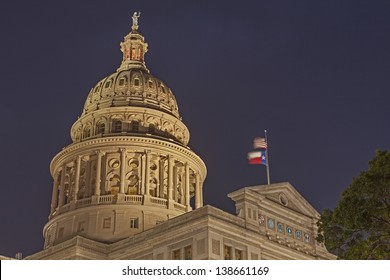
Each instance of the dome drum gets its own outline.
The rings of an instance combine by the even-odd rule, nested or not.
[[[80,218],[81,213],[86,212],[90,213],[98,212],[99,207],[111,205],[112,210],[116,209],[140,216],[147,209],[154,209],[155,214],[163,212],[165,216],[173,217],[203,206],[202,189],[203,180],[206,176],[206,169],[202,160],[192,151],[177,144],[170,143],[165,140],[152,139],[148,137],[105,137],[72,144],[66,148],[55,157],[51,164],[51,170],[54,180],[51,210],[47,227],[69,216]],[[85,231],[84,234],[90,238],[96,238]],[[150,224],[150,218],[147,227],[152,227],[155,223]]]
[[[102,109],[96,112],[83,116],[76,121],[72,127],[71,131],[71,135],[73,142],[85,141],[85,140],[104,136],[123,135],[145,135],[147,134],[171,140],[179,143],[183,145],[187,145],[189,138],[189,131],[183,122],[169,114],[164,113],[160,111],[152,109],[145,110],[145,108],[139,107],[124,107],[120,108],[112,108]]]

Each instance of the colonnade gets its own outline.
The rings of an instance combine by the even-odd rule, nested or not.
[[[141,160],[141,165],[138,169],[138,188],[137,195],[156,197],[179,203],[187,207],[185,209],[191,209],[190,204],[191,194],[195,195],[194,200],[195,209],[199,208],[203,206],[202,186],[202,179],[200,173],[194,169],[188,161],[184,162],[175,159],[174,155],[160,156],[158,164],[158,183],[155,190],[151,191],[151,166],[153,163],[150,158],[155,155],[150,150],[146,150],[137,158]],[[87,181],[86,187],[90,189],[90,194],[83,198],[112,194],[101,190],[106,187],[101,182],[106,182],[108,173],[107,170],[102,175],[102,166],[107,165],[107,158],[102,158],[107,154],[104,151],[98,150],[93,153],[83,155],[79,155],[74,159],[65,163],[58,168],[54,176],[51,210],[50,217],[58,209],[68,203],[77,203],[80,189],[81,170],[83,158],[86,158],[88,162],[94,156],[95,165],[94,172]],[[120,163],[119,170],[119,175],[120,181],[118,195],[127,195],[128,177],[129,171],[127,166],[128,158],[127,148],[119,148],[119,159]],[[178,184],[178,168],[182,168],[184,175],[182,179],[182,196],[179,201]],[[74,168],[74,175],[71,182],[69,172],[70,168]],[[194,190],[191,192],[191,180]],[[168,181],[165,188],[164,181]],[[68,181],[65,180],[68,175]]]

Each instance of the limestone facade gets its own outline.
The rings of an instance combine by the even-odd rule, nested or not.
[[[235,201],[237,216],[208,205],[168,220],[149,229],[116,242],[108,244],[85,238],[80,235],[29,257],[26,259],[129,259],[160,260],[185,259],[222,260],[226,259],[239,260],[284,259],[335,259],[334,255],[330,254],[322,244],[318,244],[314,238],[317,233],[317,227],[315,223],[319,215],[301,195],[288,183],[275,184],[243,188],[228,195]]]

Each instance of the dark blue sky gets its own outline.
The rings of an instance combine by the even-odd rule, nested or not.
[[[52,182],[48,167],[53,156],[70,143],[70,127],[80,114],[89,90],[102,78],[116,70],[121,61],[120,42],[130,30],[132,12],[141,10],[140,32],[149,44],[146,63],[152,74],[161,79],[170,87],[178,100],[180,113],[191,134],[190,147],[202,157],[208,168],[208,175],[204,185],[205,202],[233,213],[234,206],[226,194],[241,187],[266,183],[265,167],[248,165],[246,159],[254,137],[263,135],[264,128],[268,130],[271,182],[289,181],[318,211],[336,206],[342,192],[367,164],[377,149],[390,149],[390,1],[337,0],[267,1],[254,0],[230,1],[24,1],[3,2],[0,12],[1,39],[0,50],[1,117],[0,206],[1,213],[0,254],[11,256],[20,251],[26,256],[43,249],[42,231],[50,210]]]

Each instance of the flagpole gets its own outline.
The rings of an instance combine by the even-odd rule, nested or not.
[[[270,185],[270,180],[269,165],[269,161],[268,156],[269,152],[269,148],[267,136],[267,130],[264,130],[265,138],[267,144],[266,155],[266,161],[267,165],[266,163],[267,179],[268,185]]]

